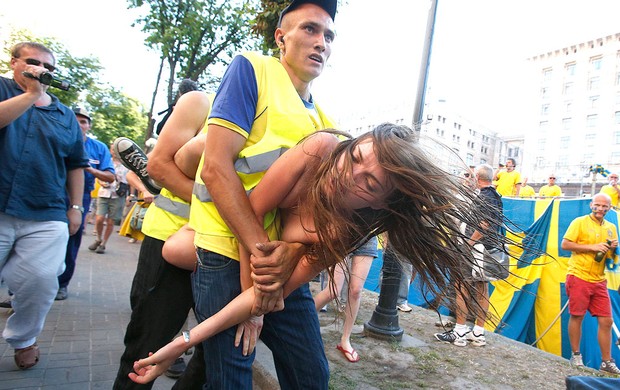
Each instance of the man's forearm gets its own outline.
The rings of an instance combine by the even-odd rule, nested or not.
[[[88,172],[94,176],[98,179],[105,182],[112,183],[115,179],[115,174],[110,171],[105,171],[101,170],[91,167],[87,167],[84,171]]]
[[[39,96],[37,93],[24,93],[1,102],[0,103],[0,128],[3,128],[7,126],[22,115],[35,103]]]
[[[188,202],[191,202],[194,180],[189,178],[178,168],[173,160],[160,161],[150,158],[147,168],[150,176],[160,184],[175,195]]]
[[[70,203],[70,204],[74,205],[83,206],[84,182],[84,177],[83,168],[79,168],[67,171],[67,191]]]

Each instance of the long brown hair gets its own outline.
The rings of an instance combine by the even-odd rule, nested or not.
[[[481,221],[489,219],[487,215],[481,215],[480,211],[473,212],[471,205],[476,197],[475,192],[463,184],[459,177],[443,170],[424,152],[410,128],[389,123],[384,123],[357,138],[341,141],[328,158],[322,160],[309,187],[308,198],[303,207],[313,216],[316,233],[320,242],[310,254],[312,261],[318,261],[326,265],[334,263],[330,259],[342,259],[370,237],[384,232],[388,232],[390,248],[400,260],[410,262],[420,277],[423,287],[431,293],[444,296],[450,284],[463,282],[466,277],[463,264],[472,263],[472,249],[458,226],[463,222],[470,226],[480,226]],[[385,201],[385,207],[379,210],[365,209],[352,210],[344,202],[343,194],[354,189],[355,184],[349,175],[341,174],[351,169],[353,152],[358,144],[371,138],[378,163],[385,171],[393,189]],[[499,236],[495,238],[499,248],[505,238]],[[338,161],[343,157],[344,167],[337,168]]]

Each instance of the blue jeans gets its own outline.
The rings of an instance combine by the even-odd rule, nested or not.
[[[285,300],[285,310],[278,312],[270,313],[264,316],[264,323],[260,338],[272,352],[281,389],[328,389],[329,369],[320,332],[318,318],[309,286],[306,284],[293,292]],[[219,311],[241,292],[239,262],[224,256],[197,248],[199,263],[197,269],[192,276],[195,310],[198,321],[202,321]],[[256,355],[242,356],[242,347],[234,348],[234,341],[237,326],[234,326],[203,342],[207,382],[203,389],[252,389],[252,364]]]

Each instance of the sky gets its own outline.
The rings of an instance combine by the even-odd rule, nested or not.
[[[438,0],[426,102],[442,98],[464,117],[501,133],[519,134],[526,96],[533,93],[528,82],[531,78],[527,58],[553,50],[620,32],[620,0]],[[349,0],[339,8],[335,21],[337,34],[327,69],[313,84],[313,94],[316,100],[342,123],[354,117],[390,120],[395,110],[405,111],[405,117],[412,121],[430,0]],[[105,68],[101,78],[149,106],[159,65],[158,56],[144,47],[144,34],[136,27],[130,27],[138,15],[137,10],[127,10],[126,0],[56,0],[51,7],[49,1],[33,0],[28,2],[29,8],[46,12],[24,12],[24,3],[17,0],[0,0],[0,39],[14,27],[28,28],[36,34],[57,37],[76,56],[97,56]],[[166,106],[163,98],[155,107],[155,112],[163,110]]]

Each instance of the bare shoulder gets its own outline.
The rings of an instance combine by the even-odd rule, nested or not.
[[[340,141],[334,134],[326,132],[317,132],[307,138],[299,145],[304,153],[315,156],[324,156],[332,152],[336,147]]]

